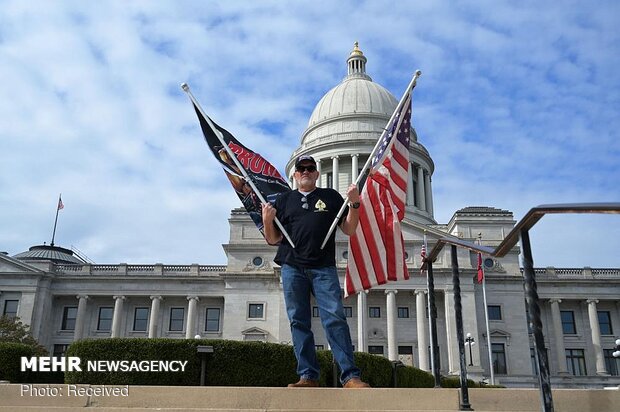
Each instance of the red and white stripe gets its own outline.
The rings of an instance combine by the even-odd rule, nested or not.
[[[388,153],[380,166],[369,175],[360,195],[359,222],[355,234],[349,238],[348,263],[345,280],[345,296],[392,281],[405,280],[409,278],[404,253],[404,242],[400,222],[404,218],[408,175],[408,148],[394,136]],[[402,116],[401,121],[409,123],[410,116]],[[410,97],[406,100],[407,110],[410,110]],[[409,131],[410,124],[403,124]]]

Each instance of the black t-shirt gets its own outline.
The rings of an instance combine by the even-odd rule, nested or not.
[[[297,190],[285,193],[277,198],[274,206],[277,210],[276,215],[290,236],[295,246],[293,249],[284,236],[274,260],[279,266],[285,263],[292,266],[317,268],[335,265],[335,229],[322,251],[320,247],[330,227],[337,215],[344,201],[342,197],[336,190],[328,188],[317,188],[305,197]],[[349,209],[346,209],[337,225],[340,225],[345,218]],[[304,202],[308,207],[304,208]]]

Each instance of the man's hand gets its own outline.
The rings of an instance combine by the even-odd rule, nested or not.
[[[262,204],[262,214],[263,224],[266,225],[267,223],[272,224],[275,218],[276,214],[276,209],[271,205],[272,204],[268,202]]]
[[[262,215],[265,238],[268,244],[273,245],[277,245],[281,241],[283,236],[274,224],[274,222],[276,215],[276,210],[271,204],[267,202],[262,204]]]
[[[358,188],[356,184],[352,184],[348,187],[347,192],[347,198],[350,203],[355,203],[360,201],[360,196]]]

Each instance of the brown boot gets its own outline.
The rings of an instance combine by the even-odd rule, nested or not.
[[[300,388],[315,387],[319,387],[319,383],[317,380],[313,380],[302,378],[297,382],[288,385],[288,387]]]
[[[362,381],[360,378],[354,377],[349,380],[345,383],[343,387],[347,389],[349,389],[370,388],[370,385]]]

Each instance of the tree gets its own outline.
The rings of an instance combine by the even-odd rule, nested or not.
[[[32,336],[29,330],[29,326],[22,323],[18,317],[10,317],[5,315],[0,317],[0,342],[20,343],[32,347],[36,356],[44,356],[48,354],[46,348],[39,344],[37,340]]]

